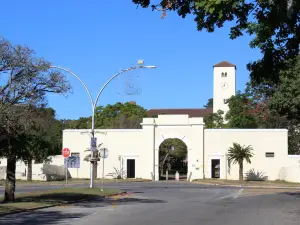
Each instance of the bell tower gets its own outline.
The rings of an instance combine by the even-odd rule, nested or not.
[[[223,61],[219,63],[214,65],[213,68],[214,77],[213,78],[213,112],[215,113],[219,110],[225,111],[224,112],[225,116],[229,109],[228,104],[228,102],[227,102],[230,97],[236,94],[236,66],[226,61]]]

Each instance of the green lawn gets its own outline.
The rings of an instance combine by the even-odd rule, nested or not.
[[[0,204],[0,215],[5,214],[11,212],[20,211],[24,211],[30,209],[47,206],[52,206],[59,204],[69,204],[75,201],[81,201],[94,198],[103,197],[108,195],[121,193],[119,189],[104,189],[102,193],[101,188],[59,188],[59,189],[47,191],[38,192],[30,193],[24,193],[17,195],[15,202],[11,203],[4,203]],[[1,197],[0,199],[2,202],[3,198]]]

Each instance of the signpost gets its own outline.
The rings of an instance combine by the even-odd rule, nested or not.
[[[62,153],[62,154],[65,158],[64,161],[65,159],[65,163],[70,154],[70,150],[67,148],[63,148]],[[67,183],[68,173],[68,169],[67,168],[69,167],[65,167],[66,175],[66,186],[67,188]],[[65,164],[66,166],[66,163]]]
[[[102,178],[102,182],[101,191],[103,191],[104,179],[104,161],[106,157],[107,159],[109,152],[107,148],[103,148],[101,150],[100,148],[100,152],[99,154],[102,159],[103,159],[103,163]]]
[[[67,156],[68,158],[70,154],[70,150],[68,148],[64,148],[62,151],[62,155],[66,158]]]
[[[92,136],[91,141],[91,151],[96,151],[97,149],[97,138],[93,138]]]
[[[80,156],[71,156],[67,158],[64,158],[64,164],[65,168],[80,168]]]

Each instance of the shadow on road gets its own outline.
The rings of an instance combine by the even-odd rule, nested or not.
[[[166,203],[167,201],[160,200],[154,199],[149,199],[126,197],[124,198],[120,197],[120,199],[110,198],[100,198],[89,201],[77,203],[67,206],[66,210],[55,210],[59,208],[54,208],[43,210],[34,211],[30,212],[5,216],[0,218],[0,224],[7,225],[12,225],[10,224],[19,225],[30,225],[34,224],[36,225],[43,224],[50,225],[59,224],[65,222],[72,224],[72,219],[79,219],[92,213],[93,211],[87,210],[88,213],[82,213],[84,212],[76,213],[72,212],[72,208],[89,208],[110,207],[123,205],[144,204],[149,204]],[[43,198],[39,201],[46,201],[53,200],[57,201],[57,196],[54,198],[52,195],[48,196],[49,195],[41,197]],[[34,200],[37,201],[37,199]]]
[[[90,202],[92,201],[87,202],[83,202],[72,204],[75,207],[77,207],[92,208],[97,207],[105,207],[114,205],[118,206],[123,205],[144,204],[150,204],[167,203],[167,201],[155,199],[151,199],[135,198],[131,198],[127,197],[125,198],[115,199],[111,198],[107,198],[96,201]]]
[[[58,193],[44,194],[33,196],[17,196],[15,202],[15,203],[22,202],[27,202],[46,203],[66,203],[88,199],[97,198],[104,198],[98,195],[92,194],[72,193],[73,192],[67,193],[69,192],[64,192],[62,193]]]
[[[80,213],[64,213],[60,211],[36,211],[34,212],[28,213],[17,214],[0,218],[0,224],[3,225],[12,225],[10,224],[19,225],[30,225],[37,224],[35,225],[42,224],[51,225],[58,224],[61,222],[65,221],[69,221],[73,219],[81,218],[87,215],[88,214]]]
[[[295,197],[300,197],[300,192],[298,191],[294,191],[296,192],[282,192],[278,194],[282,194]]]

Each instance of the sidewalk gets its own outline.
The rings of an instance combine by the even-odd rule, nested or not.
[[[291,183],[283,181],[247,181],[229,180],[209,179],[205,179],[201,180],[196,180],[192,182],[195,183],[205,185],[219,186],[228,187],[236,187],[255,188],[259,188],[278,189],[300,189],[300,183]]]

